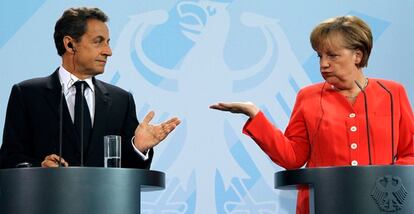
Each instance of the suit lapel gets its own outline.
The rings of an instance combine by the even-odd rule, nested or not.
[[[111,104],[111,100],[108,92],[106,88],[100,81],[93,78],[93,82],[95,87],[95,113],[94,118],[93,129],[91,139],[85,153],[89,152],[89,148],[102,148],[104,147],[99,145],[101,144],[103,145],[103,137],[105,133],[107,121],[107,115],[109,111]]]
[[[48,77],[47,76],[46,85],[47,96],[45,96],[45,97],[48,102],[49,106],[56,116],[57,117],[59,117],[59,105],[60,97],[61,87],[59,83],[58,70],[56,70],[53,74]]]
[[[58,69],[46,79],[46,90],[47,95],[45,96],[51,110],[58,119],[60,118],[59,109],[60,105],[61,91],[62,91],[59,78]],[[80,151],[80,144],[77,140],[76,136],[76,132],[74,128],[73,122],[70,116],[68,108],[65,100],[63,97],[63,132],[66,133],[65,137],[69,139],[64,139],[65,143],[67,141],[71,143],[67,146],[76,146],[75,150]]]

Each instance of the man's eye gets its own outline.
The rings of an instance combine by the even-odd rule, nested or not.
[[[99,44],[103,42],[104,40],[101,38],[95,38],[97,39],[93,40],[94,44]]]

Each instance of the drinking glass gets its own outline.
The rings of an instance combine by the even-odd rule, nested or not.
[[[104,136],[104,167],[106,168],[111,167],[116,168],[120,168],[121,166],[121,136],[117,135],[106,135],[108,136]]]

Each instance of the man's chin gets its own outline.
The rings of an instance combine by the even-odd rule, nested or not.
[[[95,70],[92,75],[95,76],[99,75],[104,73],[104,69],[100,70],[102,69],[98,70]]]

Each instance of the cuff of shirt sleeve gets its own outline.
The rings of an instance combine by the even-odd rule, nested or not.
[[[149,150],[146,151],[145,154],[143,153],[135,147],[134,142],[135,136],[133,136],[131,140],[131,143],[133,148],[138,155],[145,161],[149,159],[149,152],[148,152]]]

